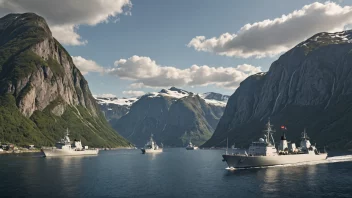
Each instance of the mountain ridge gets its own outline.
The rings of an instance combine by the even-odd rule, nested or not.
[[[120,99],[96,98],[107,118],[115,130],[119,131],[122,135],[130,141],[139,146],[144,145],[152,132],[154,135],[154,139],[160,143],[161,142],[166,146],[184,146],[191,138],[192,142],[199,145],[209,139],[217,124],[223,112],[226,102],[207,99],[201,94],[195,94],[182,89],[172,87],[169,89],[163,89],[159,92],[148,93],[138,98],[130,99]],[[114,109],[114,107],[124,108],[125,114],[121,116],[121,109]]]
[[[124,115],[128,113],[129,110],[133,103],[139,100],[143,96],[136,97],[132,97],[128,98],[124,97],[120,98],[115,96],[108,97],[104,97],[96,95],[94,97],[97,102],[100,106],[100,108],[103,112],[108,120],[114,118],[118,119]],[[167,89],[163,89],[158,92],[150,92],[143,95],[153,96],[156,97],[160,95],[172,98],[180,98],[188,96],[191,94],[199,95],[203,99],[205,100],[208,105],[212,105],[225,107],[229,96],[218,93],[213,92],[209,92],[202,94],[190,92],[185,90],[174,87]]]
[[[350,127],[345,125],[352,116],[352,83],[351,79],[352,71],[352,52],[352,34],[351,30],[335,33],[318,33],[285,53],[272,63],[268,72],[253,75],[241,82],[240,86],[229,99],[226,109],[211,139],[205,143],[203,147],[224,146],[224,139],[229,138],[229,143],[241,146],[247,146],[253,140],[260,137],[265,122],[270,117],[278,132],[274,136],[277,141],[282,133],[278,126],[285,125],[289,129],[286,133],[289,139],[298,141],[301,133],[305,127],[312,140],[322,146],[327,146],[331,148],[351,148],[352,136]]]

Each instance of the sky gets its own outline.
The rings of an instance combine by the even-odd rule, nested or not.
[[[342,31],[352,26],[352,0],[321,1],[301,0],[252,0],[248,1],[218,0],[99,0],[0,0],[0,17],[10,13],[34,12],[45,18],[55,38],[59,40],[71,55],[75,64],[86,78],[93,94],[103,96],[131,97],[173,86],[197,93],[214,92],[231,95],[245,78],[255,73],[268,71],[270,66],[279,56],[299,43],[319,32],[331,32]]]

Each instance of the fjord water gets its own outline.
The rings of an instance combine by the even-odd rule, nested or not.
[[[333,157],[323,163],[306,164],[291,166],[281,166],[265,168],[258,168],[230,171],[225,169],[227,164],[222,161],[221,154],[225,151],[219,150],[203,150],[189,151],[183,149],[164,149],[164,153],[142,155],[140,150],[125,150],[101,151],[98,156],[86,157],[74,157],[42,158],[38,154],[22,155],[0,155],[0,197],[311,197],[352,197],[352,156]]]

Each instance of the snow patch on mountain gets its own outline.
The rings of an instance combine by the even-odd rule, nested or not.
[[[346,31],[345,31],[333,33],[329,33],[325,32],[319,33],[315,35],[303,42],[299,44],[298,43],[298,47],[304,47],[311,51],[312,50],[320,46],[328,45],[331,44],[335,44],[352,43],[352,31],[350,30]]]
[[[186,91],[178,88],[172,87],[169,89],[163,89],[159,92],[151,92],[144,95],[151,98],[156,97],[168,97],[178,99],[189,96],[193,96],[197,95],[204,99],[206,103],[210,105],[221,106],[225,107],[227,103],[229,96],[220,94],[219,93],[209,92],[204,94],[200,94]],[[108,104],[112,104],[130,106],[140,98],[129,98],[107,97],[101,97],[94,95],[96,96],[94,96],[99,105]]]
[[[107,104],[114,104],[122,106],[131,106],[134,102],[138,100],[140,98],[125,98],[109,97],[104,97],[94,96],[98,104],[102,105]]]

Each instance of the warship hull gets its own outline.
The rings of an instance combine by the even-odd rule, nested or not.
[[[46,157],[50,157],[65,156],[73,156],[90,155],[98,155],[99,150],[97,149],[93,150],[83,150],[79,151],[71,150],[62,149],[52,148],[48,148],[46,149],[42,149],[43,152]]]
[[[146,149],[142,148],[142,150],[141,148],[142,154],[151,153],[160,153],[164,151],[161,149]]]
[[[326,153],[322,153],[322,154],[315,155],[309,154],[296,154],[288,155],[266,156],[257,156],[235,155],[223,155],[223,161],[227,161],[228,167],[233,168],[244,168],[255,167],[270,166],[277,165],[292,164],[308,162],[325,160],[327,158],[327,154]]]
[[[197,147],[186,147],[186,150],[197,150],[199,148]]]

